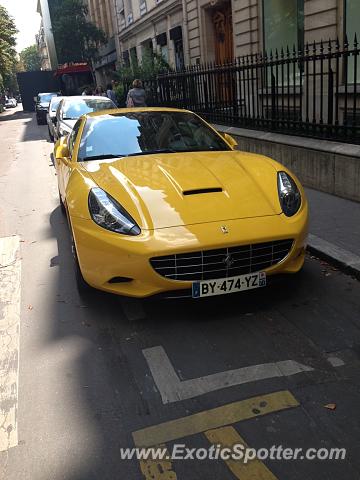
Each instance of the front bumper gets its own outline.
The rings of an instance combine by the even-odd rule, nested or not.
[[[165,255],[243,245],[292,238],[294,242],[291,251],[283,261],[265,270],[270,275],[281,273],[294,273],[300,270],[304,261],[308,224],[307,206],[296,215],[290,218],[281,215],[184,226],[166,228],[143,232],[138,236],[132,237],[120,235],[103,229],[90,220],[79,218],[70,218],[80,266],[84,278],[89,285],[95,288],[116,294],[135,297],[145,297],[161,293],[191,288],[192,282],[167,279],[156,273],[150,264],[150,258]],[[133,280],[125,283],[108,283],[115,277],[126,277]],[[222,233],[221,226],[226,224],[229,234]]]

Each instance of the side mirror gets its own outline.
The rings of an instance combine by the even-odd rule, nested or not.
[[[53,118],[52,120],[55,126],[57,123],[57,117],[56,116],[54,117]]]
[[[67,160],[69,161],[70,154],[69,149],[67,143],[67,137],[63,137],[57,141],[54,148],[55,152],[55,156],[56,160]],[[69,162],[64,162],[67,163]]]
[[[33,99],[36,104],[37,101],[37,96],[34,96]]]
[[[222,133],[223,137],[231,147],[232,148],[234,149],[237,145],[238,147],[238,142],[230,135],[226,133]]]

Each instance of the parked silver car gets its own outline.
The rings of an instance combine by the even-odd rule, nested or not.
[[[56,97],[52,97],[50,102],[49,107],[47,114],[47,121],[49,137],[51,141],[54,141],[54,137],[55,133],[57,119],[56,112],[61,100],[65,97],[62,96],[54,96]]]
[[[64,97],[59,104],[56,114],[56,126],[54,130],[54,138],[55,142],[59,138],[70,133],[79,117],[90,112],[117,108],[116,106],[109,98],[100,96],[72,96],[70,97]]]
[[[17,106],[17,102],[15,98],[11,97],[10,97],[6,99],[5,103],[5,107],[8,108],[15,108]]]

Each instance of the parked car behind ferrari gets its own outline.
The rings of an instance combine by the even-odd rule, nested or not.
[[[64,135],[68,135],[72,130],[77,120],[81,115],[97,111],[116,108],[116,105],[111,100],[106,97],[98,96],[73,96],[69,97],[64,97],[61,102],[57,110],[56,117],[56,126],[54,129],[54,138],[57,139]]]
[[[59,95],[55,92],[51,92],[53,93],[39,93],[36,98],[35,105],[35,110],[37,122],[38,125],[47,123],[46,122],[46,118],[50,102],[52,98],[53,97]]]
[[[47,121],[49,137],[51,141],[54,141],[54,135],[56,127],[57,118],[56,114],[60,101],[65,97],[61,96],[55,96],[53,97],[52,97],[50,102],[47,114]]]

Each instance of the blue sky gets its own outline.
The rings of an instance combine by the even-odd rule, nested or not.
[[[19,52],[23,49],[35,43],[35,36],[39,29],[40,23],[40,15],[36,12],[37,4],[37,0],[0,0],[0,5],[4,6],[13,17],[14,17],[17,28],[19,31],[17,38],[17,51]]]

